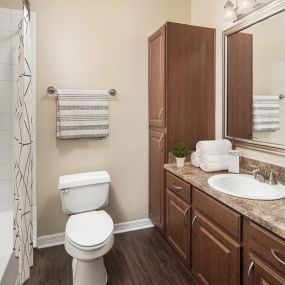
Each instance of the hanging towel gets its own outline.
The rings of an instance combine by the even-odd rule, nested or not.
[[[93,139],[100,140],[108,137],[108,129],[109,125],[108,118],[108,92],[104,90],[58,90],[57,105],[57,138],[62,140],[81,139]]]
[[[198,153],[194,152],[191,154],[191,161],[192,165],[199,168],[200,166],[200,157],[196,154]]]
[[[229,151],[232,150],[232,143],[228,140],[224,139],[222,140],[215,140],[201,141],[197,143],[196,148],[196,152],[198,156],[202,157],[208,155],[213,155],[228,154]]]
[[[270,132],[275,131],[280,129],[280,101],[279,96],[258,95],[254,95],[256,96],[253,96],[253,130],[256,132]]]

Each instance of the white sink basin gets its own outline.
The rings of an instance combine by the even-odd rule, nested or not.
[[[282,184],[272,185],[260,182],[254,179],[252,175],[238,174],[221,174],[219,175],[214,175],[208,179],[208,184],[216,190],[226,194],[238,197],[256,200],[276,200],[285,198],[285,188]]]

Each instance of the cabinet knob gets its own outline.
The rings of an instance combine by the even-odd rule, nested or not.
[[[275,250],[273,249],[271,249],[271,252],[273,256],[280,264],[285,265],[285,261],[284,261],[278,257]]]
[[[161,116],[164,110],[164,108],[162,107],[159,113],[159,117],[158,115],[159,119],[160,120],[161,120]]]
[[[253,270],[254,266],[254,262],[252,261],[250,265],[248,270],[248,274],[249,284],[253,284],[252,283],[251,280],[252,282],[251,274]]]
[[[164,134],[162,134],[159,140],[159,149],[162,150],[161,147],[161,143],[164,137]]]
[[[179,191],[182,190],[182,187],[176,186],[174,182],[172,182],[171,185],[174,189]]]
[[[195,233],[195,222],[197,218],[197,216],[195,216],[192,221],[192,228],[194,235]]]
[[[190,207],[188,207],[184,212],[183,218],[184,226],[187,228],[186,216],[190,209]]]

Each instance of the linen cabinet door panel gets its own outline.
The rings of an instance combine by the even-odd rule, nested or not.
[[[149,133],[149,216],[154,225],[158,227],[158,228],[163,234],[165,230],[165,197],[164,174],[165,152],[165,132],[151,131]]]
[[[192,272],[200,284],[215,285],[236,285],[240,284],[240,245],[230,239],[220,230],[212,224],[204,217],[197,212],[194,213],[192,235],[192,249],[193,257],[192,264]]]
[[[164,26],[149,38],[149,125],[152,127],[165,127],[165,114],[166,110],[165,103],[165,85],[166,63],[165,65],[166,57],[166,52],[165,54],[166,46],[165,42],[166,32],[166,27]]]
[[[189,267],[190,265],[190,233],[189,224],[191,212],[191,206],[185,202],[171,191],[167,189],[166,192],[166,237],[168,241],[185,264]]]

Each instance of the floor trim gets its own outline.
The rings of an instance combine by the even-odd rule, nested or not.
[[[139,220],[136,220],[128,222],[115,224],[114,227],[114,234],[122,233],[126,232],[139,230],[147,228],[154,227],[154,226],[150,220],[151,219],[143,219]],[[63,233],[58,233],[56,234],[40,236],[38,239],[38,242],[37,247],[40,249],[64,244],[64,238],[65,234]]]

